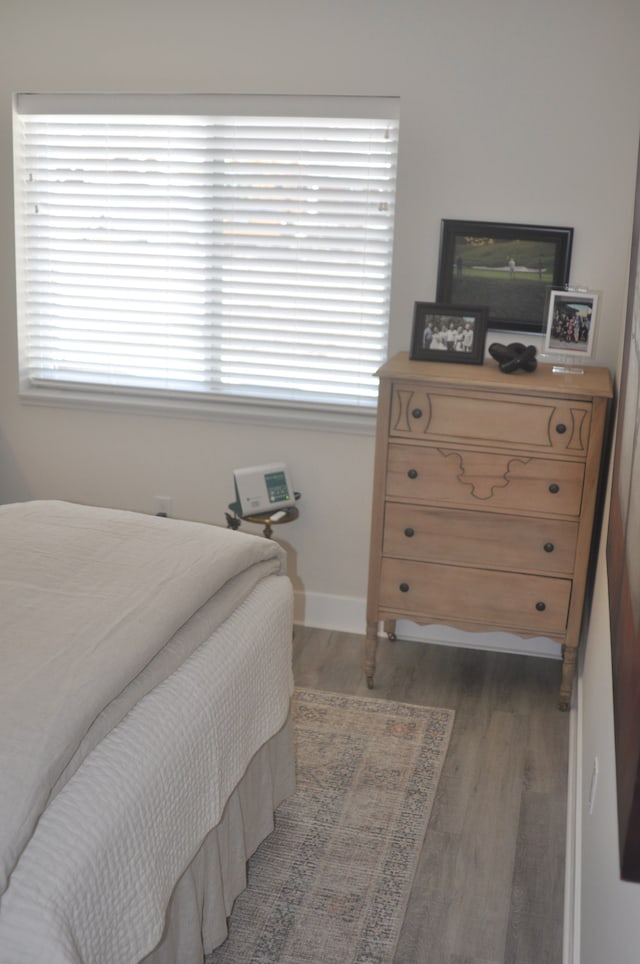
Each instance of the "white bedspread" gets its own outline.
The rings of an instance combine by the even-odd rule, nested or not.
[[[291,666],[292,589],[289,580],[273,575],[262,581],[226,622],[172,675],[147,695],[109,735],[95,748],[45,811],[13,874],[0,905],[0,964],[133,964],[152,950],[162,935],[165,911],[174,885],[198,849],[206,833],[218,823],[227,799],[255,753],[286,722],[293,685]]]
[[[115,725],[138,697],[135,682],[157,661],[162,661],[162,647],[180,632],[189,637],[188,653],[228,616],[235,598],[234,583],[258,566],[261,579],[267,572],[284,572],[284,553],[273,541],[215,527],[119,511],[59,503],[29,502],[0,508],[0,895],[5,891],[10,875],[46,804],[71,762],[70,775],[93,744],[81,747],[94,722],[104,723],[103,711],[113,704],[118,712],[107,720],[104,731]],[[214,613],[201,609],[219,592],[228,609]],[[207,611],[205,636],[187,632],[191,619],[199,630],[200,614]],[[173,671],[170,659],[163,674]],[[72,763],[79,746],[82,754]],[[129,691],[130,701],[120,698]]]

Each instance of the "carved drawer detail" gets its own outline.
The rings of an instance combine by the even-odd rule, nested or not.
[[[548,400],[540,399],[523,401],[509,397],[468,395],[464,397],[431,391],[417,385],[407,386],[394,385],[390,421],[390,435],[427,440],[448,439],[502,446],[545,450],[564,451],[584,455],[587,450],[591,412],[591,404],[587,402],[567,402],[560,399]]]
[[[545,512],[554,515],[578,516],[580,512],[584,470],[583,462],[530,458],[502,453],[461,451],[423,446],[391,444],[388,450],[387,497],[411,500],[417,503],[426,502],[465,506],[483,503],[494,508],[524,512]]]

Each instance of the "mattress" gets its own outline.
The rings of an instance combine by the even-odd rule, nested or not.
[[[161,941],[172,893],[211,831],[224,819],[225,809],[256,755],[285,726],[292,689],[291,658],[292,593],[280,548],[268,540],[211,527],[59,503],[0,508],[0,645],[9,670],[0,683],[0,761],[3,778],[1,839],[6,885],[0,900],[0,962],[7,964],[34,961],[114,964],[141,960]]]

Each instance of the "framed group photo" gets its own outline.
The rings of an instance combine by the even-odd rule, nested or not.
[[[579,291],[568,290],[550,291],[544,352],[551,354],[556,353],[565,356],[590,357],[593,350],[596,328],[596,317],[598,298],[597,292]]]
[[[482,364],[487,327],[487,311],[486,307],[455,306],[433,302],[415,302],[410,355],[411,360],[448,362],[474,364]]]
[[[486,305],[488,309],[488,326],[493,329],[544,334],[547,293],[550,287],[561,287],[568,284],[573,236],[573,228],[455,220],[442,220],[436,300],[441,303]]]

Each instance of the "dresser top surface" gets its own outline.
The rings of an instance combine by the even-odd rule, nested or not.
[[[515,394],[550,395],[578,398],[605,397],[610,399],[613,395],[611,374],[607,368],[586,365],[582,366],[583,374],[553,372],[553,364],[539,363],[534,372],[519,371],[512,374],[504,374],[492,359],[486,359],[482,365],[459,364],[447,362],[433,362],[410,360],[408,352],[400,352],[388,360],[376,373],[380,378],[399,379],[427,382],[435,387],[455,387],[457,391],[463,388],[496,391]]]

